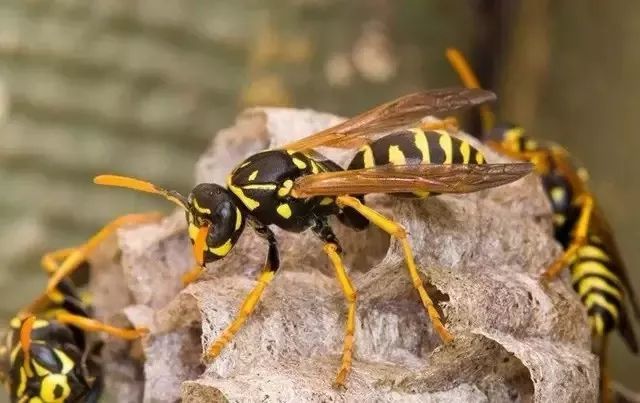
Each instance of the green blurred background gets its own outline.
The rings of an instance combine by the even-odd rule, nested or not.
[[[501,94],[499,108],[501,117],[524,124],[537,136],[562,142],[590,169],[594,190],[614,227],[636,289],[640,289],[640,250],[635,245],[640,233],[640,212],[633,207],[640,196],[637,160],[640,97],[640,51],[636,42],[640,36],[640,2],[612,1],[552,2],[548,0],[404,1],[382,0],[259,0],[230,1],[178,0],[5,0],[0,3],[0,182],[0,292],[3,296],[0,319],[8,318],[45,284],[37,263],[43,251],[79,243],[111,218],[126,212],[170,208],[160,199],[101,189],[90,183],[96,173],[117,172],[143,177],[186,192],[192,184],[193,164],[216,130],[232,124],[235,115],[247,105],[284,105],[314,108],[346,116],[415,89],[458,84],[443,56],[445,47],[455,45],[470,55],[484,83]],[[616,335],[613,345],[613,376],[632,387],[640,369],[640,359],[628,353]]]

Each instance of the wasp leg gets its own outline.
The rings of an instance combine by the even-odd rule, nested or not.
[[[405,261],[413,284],[420,296],[422,302],[432,323],[434,328],[444,343],[451,341],[453,337],[444,326],[440,316],[427,292],[424,287],[417,270],[412,251],[405,229],[399,224],[385,217],[376,211],[364,205],[356,198],[349,196],[340,196],[336,198],[338,206],[348,206],[353,208],[374,224],[397,239],[401,243],[405,257]]]
[[[587,236],[594,205],[594,201],[592,195],[587,192],[579,197],[581,204],[581,211],[574,231],[572,236],[572,240],[568,247],[562,255],[554,261],[542,275],[544,281],[551,281],[560,273],[562,269],[566,267],[577,252],[580,247],[584,246],[587,240]]]
[[[187,272],[181,276],[181,280],[183,285],[186,286],[194,282],[201,276],[205,269],[202,266],[198,265],[197,266]]]
[[[42,257],[41,262],[42,267],[47,273],[52,274],[57,271],[61,262],[74,252],[78,248],[66,248],[47,253]]]
[[[323,250],[328,256],[335,270],[337,278],[340,284],[348,305],[348,309],[347,318],[345,326],[345,336],[343,344],[343,351],[341,365],[339,369],[333,385],[337,388],[345,388],[346,377],[350,374],[353,357],[353,349],[355,337],[356,303],[357,293],[356,289],[353,285],[345,269],[341,256],[341,248],[334,233],[331,228],[325,220],[318,220],[312,229],[325,244]]]
[[[74,326],[88,332],[103,332],[116,337],[127,340],[134,340],[148,334],[148,329],[144,328],[137,328],[131,329],[121,328],[109,325],[94,319],[61,311],[61,312],[56,313],[54,317],[57,321]]]
[[[74,249],[66,258],[50,278],[47,285],[47,293],[53,292],[62,279],[67,277],[76,270],[95,248],[119,228],[128,225],[146,223],[161,219],[162,215],[158,213],[145,213],[141,214],[131,214],[119,217],[109,223],[88,240],[86,243]]]
[[[240,329],[254,310],[261,298],[263,292],[266,287],[272,280],[279,266],[279,256],[276,239],[272,231],[264,226],[254,228],[261,237],[266,238],[269,244],[267,256],[264,266],[255,286],[245,298],[236,317],[209,348],[205,354],[205,359],[211,360],[215,359]]]

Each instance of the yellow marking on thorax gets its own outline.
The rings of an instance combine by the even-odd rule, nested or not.
[[[40,396],[44,401],[52,403],[60,403],[64,402],[66,398],[70,395],[71,389],[66,376],[61,374],[53,374],[46,377],[42,380],[40,391]],[[60,386],[62,389],[62,393],[57,398],[55,394],[56,386]]]
[[[554,187],[550,190],[550,194],[551,198],[555,204],[561,204],[566,198],[567,194],[566,190],[563,187],[557,186],[555,187]]]
[[[480,150],[476,150],[476,163],[479,164],[483,164],[485,161],[485,159],[483,154]]]
[[[278,186],[274,184],[248,184],[250,185],[246,185],[242,186],[242,189],[251,190],[275,190]]]
[[[320,172],[320,169],[318,165],[314,160],[310,158],[310,161],[313,175],[314,174],[316,174]]]
[[[399,149],[401,148],[397,145],[393,145],[389,147],[388,154],[389,162],[393,164],[394,165],[405,165],[406,163],[406,159],[404,153]]]
[[[614,318],[617,321],[619,313],[617,307],[606,300],[605,297],[600,294],[593,293],[586,296],[585,304],[589,309],[594,306],[598,306],[603,308],[607,310]]]
[[[230,238],[222,245],[217,247],[212,248],[210,247],[208,248],[210,252],[217,256],[218,256],[222,257],[227,255],[233,246]]]
[[[306,168],[307,166],[307,164],[303,161],[297,158],[293,157],[292,156],[292,160],[295,165],[300,169],[302,170]]]
[[[276,209],[277,213],[282,217],[287,219],[291,217],[292,213],[291,209],[289,205],[285,203],[286,204],[280,204]]]
[[[279,188],[277,193],[279,197],[283,197],[287,196],[290,192],[292,188],[294,182],[290,179],[288,179],[283,182],[282,187]]]
[[[58,349],[54,349],[54,353],[55,353],[62,364],[62,368],[61,372],[62,374],[66,374],[68,373],[74,368],[75,364],[73,360],[64,352],[63,351]]]
[[[462,155],[463,159],[463,164],[468,164],[470,159],[470,156],[471,148],[469,143],[465,141],[462,141],[460,147],[460,151]]]
[[[600,290],[604,291],[616,297],[617,299],[622,300],[623,296],[620,290],[612,286],[601,278],[597,277],[586,277],[579,282],[578,287],[578,294],[582,296],[587,294],[592,291],[597,293],[599,289]]]
[[[251,212],[261,205],[258,201],[251,198],[245,195],[243,191],[238,187],[231,184],[231,179],[229,176],[227,186],[242,202]]]
[[[586,245],[579,248],[577,252],[577,256],[581,258],[588,258],[599,259],[605,261],[609,261],[610,259],[608,255],[604,251],[598,247],[591,245]]]
[[[246,161],[239,166],[238,167],[236,170],[244,167],[250,164],[252,162],[250,161]]]
[[[33,360],[31,360],[31,363],[33,366],[37,375],[42,377],[51,373],[51,371],[37,363],[37,361]]]
[[[239,208],[237,206],[236,209],[236,216],[235,231],[238,231],[240,228],[242,224],[242,214]]]
[[[201,207],[198,203],[197,199],[193,197],[192,204],[197,211],[204,214],[210,214],[211,212],[211,210],[207,208]]]
[[[254,170],[248,177],[248,181],[252,181],[257,177],[259,170]]]
[[[325,197],[320,201],[320,205],[324,206],[327,205],[332,204],[334,201],[334,199],[330,197]]]
[[[431,160],[430,159],[430,153],[426,135],[423,130],[415,128],[410,130],[414,133],[414,142],[416,146],[422,155],[422,164],[430,164]]]
[[[621,286],[620,281],[617,276],[610,271],[605,265],[600,262],[596,261],[587,261],[583,262],[579,262],[573,266],[571,272],[571,276],[573,280],[577,280],[585,276],[594,275],[599,275],[610,280],[616,284],[616,285]]]
[[[373,168],[375,165],[375,161],[373,156],[373,152],[370,146],[368,145],[367,145],[362,148],[363,156],[364,168]]]
[[[444,160],[443,164],[452,164],[453,151],[452,140],[451,136],[447,133],[442,131],[437,131],[440,135],[439,144],[442,149],[445,156],[445,160]]]

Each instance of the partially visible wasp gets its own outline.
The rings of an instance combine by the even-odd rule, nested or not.
[[[209,347],[204,357],[214,359],[241,327],[256,306],[265,288],[272,280],[279,266],[279,256],[276,239],[268,225],[275,225],[287,231],[298,232],[311,229],[324,244],[324,249],[334,268],[348,306],[342,361],[334,386],[343,387],[351,367],[354,343],[356,291],[342,262],[340,244],[328,222],[329,216],[336,215],[341,222],[356,230],[364,229],[371,222],[398,240],[402,248],[411,280],[440,338],[446,342],[452,339],[421,281],[406,231],[400,224],[382,215],[364,204],[364,194],[384,193],[423,197],[431,194],[472,192],[505,184],[521,178],[532,170],[531,164],[487,164],[482,153],[467,142],[453,137],[445,129],[450,125],[447,120],[433,123],[424,130],[414,125],[426,115],[449,112],[495,100],[495,95],[489,91],[457,88],[426,91],[405,96],[361,114],[340,124],[279,148],[260,152],[239,163],[227,178],[226,188],[212,183],[198,184],[187,197],[138,179],[109,175],[95,177],[95,183],[129,188],[161,195],[185,209],[189,234],[199,266],[192,277],[196,277],[206,263],[226,257],[248,223],[268,244],[267,258],[257,284],[244,301],[236,318]],[[346,170],[314,151],[318,146],[359,149]]]
[[[485,143],[505,155],[534,163],[536,172],[540,175],[553,210],[553,223],[556,240],[563,246],[564,252],[541,274],[546,282],[554,279],[564,268],[569,267],[572,285],[586,307],[594,341],[593,350],[599,355],[603,381],[601,395],[607,394],[605,374],[607,337],[610,332],[617,328],[631,352],[638,354],[638,346],[632,325],[629,320],[625,300],[629,300],[636,318],[640,321],[640,308],[610,227],[601,211],[595,203],[594,198],[587,185],[588,173],[583,167],[577,167],[566,150],[557,144],[539,142],[526,135],[523,128],[512,124],[493,127],[495,119],[492,111],[484,106],[480,111]],[[462,54],[457,49],[448,49],[445,55],[467,88],[480,88],[478,81]]]
[[[0,342],[0,379],[9,391],[11,402],[24,403],[97,402],[103,389],[103,375],[100,357],[101,342],[90,342],[87,332],[103,332],[127,340],[136,339],[147,333],[146,329],[123,329],[106,324],[92,318],[93,310],[69,276],[62,276],[55,287],[39,297],[10,321],[10,328]],[[89,265],[86,259],[89,253],[116,229],[124,225],[146,222],[160,218],[158,214],[134,214],[118,218],[106,226],[87,242],[79,247],[60,250],[46,254],[42,259],[42,267],[52,276],[59,276],[62,268],[69,274],[75,271],[88,273]]]

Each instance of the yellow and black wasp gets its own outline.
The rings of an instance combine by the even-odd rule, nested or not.
[[[193,274],[193,279],[206,263],[225,257],[233,247],[247,224],[269,243],[267,258],[256,286],[246,298],[236,318],[209,347],[205,357],[214,359],[231,339],[254,309],[267,285],[273,278],[279,266],[279,256],[276,239],[269,226],[274,225],[291,232],[299,232],[310,229],[324,242],[324,250],[332,263],[348,304],[346,328],[341,365],[334,385],[343,387],[351,367],[355,325],[356,291],[342,262],[340,244],[328,222],[329,217],[334,215],[347,226],[359,230],[372,223],[397,239],[401,245],[412,282],[439,336],[445,342],[452,339],[425,288],[419,275],[407,235],[403,227],[364,204],[364,194],[385,193],[425,197],[430,193],[465,193],[498,186],[517,180],[532,170],[531,164],[487,164],[482,153],[467,142],[453,137],[445,129],[450,125],[446,120],[428,126],[428,130],[411,126],[427,115],[448,112],[494,100],[495,94],[481,89],[440,89],[412,94],[377,107],[342,123],[280,148],[260,152],[241,162],[228,176],[226,187],[210,183],[198,184],[187,197],[140,180],[112,175],[99,176],[94,180],[97,184],[125,187],[162,195],[185,209],[189,233],[199,267]],[[346,170],[314,151],[319,146],[346,148],[360,148]]]
[[[64,276],[57,281],[56,286],[39,297],[10,321],[10,326],[0,345],[0,378],[8,390],[12,402],[31,403],[97,402],[103,389],[103,375],[100,357],[101,342],[91,341],[86,332],[103,332],[127,340],[136,339],[146,333],[146,329],[123,329],[103,323],[93,318],[92,307],[71,278]],[[159,217],[152,214],[134,214],[118,218],[106,226],[82,246],[51,252],[42,258],[43,268],[52,276],[59,276],[62,268],[68,273],[75,272],[88,274],[89,266],[86,256],[107,236],[122,225],[141,223]]]
[[[594,339],[594,351],[601,357],[601,369],[605,378],[606,348],[608,334],[617,328],[631,352],[638,354],[638,343],[628,316],[626,300],[630,303],[636,318],[640,321],[640,308],[609,224],[595,202],[594,198],[587,185],[588,175],[585,169],[574,164],[566,150],[557,144],[539,142],[526,135],[522,127],[510,124],[493,127],[495,119],[491,110],[484,105],[485,109],[480,110],[482,125],[485,130],[484,140],[489,146],[510,157],[534,163],[536,172],[540,175],[552,207],[555,238],[563,247],[564,251],[542,275],[547,282],[553,279],[565,268],[569,267],[572,285],[586,307]],[[452,65],[468,88],[479,88],[478,81],[462,54],[457,49],[448,49],[446,55]]]

